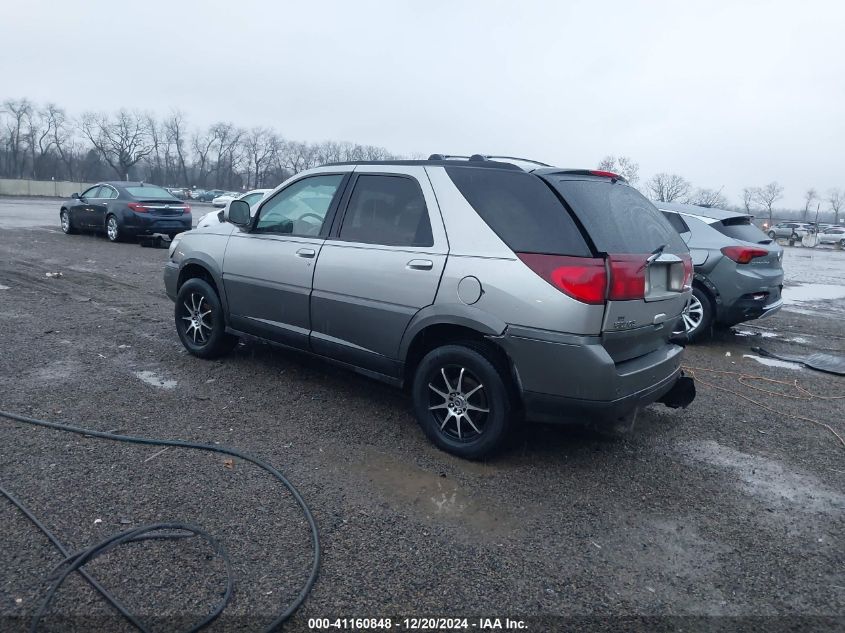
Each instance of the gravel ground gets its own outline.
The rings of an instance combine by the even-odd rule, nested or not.
[[[0,345],[0,409],[106,430],[224,444],[255,454],[280,468],[303,493],[320,524],[324,555],[319,582],[286,630],[308,630],[308,618],[424,616],[575,619],[528,620],[529,630],[614,628],[639,622],[649,629],[734,628],[842,630],[845,616],[845,449],[828,430],[790,414],[824,421],[845,435],[843,400],[773,398],[740,383],[737,376],[697,371],[697,376],[734,394],[699,383],[698,399],[683,413],[655,406],[640,414],[635,433],[615,442],[573,429],[531,425],[498,459],[480,464],[461,461],[432,448],[416,425],[403,393],[317,361],[249,340],[223,361],[205,362],[185,354],[173,328],[172,305],[163,292],[161,274],[167,251],[112,244],[94,235],[64,236],[54,227],[4,225],[0,210],[0,325],[6,332]],[[72,551],[116,531],[155,521],[177,520],[199,524],[223,542],[235,564],[236,594],[213,630],[257,630],[296,595],[307,575],[311,555],[308,527],[292,499],[272,478],[251,465],[196,451],[132,446],[0,421],[0,483],[25,502]],[[88,566],[91,573],[158,631],[199,619],[218,598],[224,583],[222,565],[201,542],[127,545]],[[766,321],[741,326],[687,352],[686,365],[792,381],[820,395],[845,395],[845,379],[804,369],[766,365],[751,357],[754,344],[785,353],[824,350],[845,353],[844,299],[816,300],[811,296]],[[5,500],[0,503],[0,630],[24,631],[44,595],[44,579],[61,558],[40,533]],[[129,630],[89,586],[73,576],[61,590],[40,630]],[[797,247],[785,259],[790,286],[817,283],[816,273],[827,265],[826,284],[843,282],[841,254],[830,251],[800,265]],[[751,404],[738,393],[768,404],[779,413]],[[789,388],[755,381],[754,386]]]

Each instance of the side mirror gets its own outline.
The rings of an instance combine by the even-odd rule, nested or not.
[[[71,198],[74,199],[81,199],[81,198],[80,194],[75,192],[71,194]]]
[[[250,207],[248,203],[242,200],[232,200],[224,210],[224,220],[241,227],[247,227],[250,223]]]

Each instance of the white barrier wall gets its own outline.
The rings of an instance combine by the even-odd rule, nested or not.
[[[65,198],[72,196],[70,195],[75,192],[80,193],[85,189],[91,186],[92,183],[85,183],[61,181],[42,181],[19,179],[0,179],[0,195],[60,197]]]

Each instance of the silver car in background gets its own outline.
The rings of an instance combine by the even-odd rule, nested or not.
[[[322,357],[410,391],[416,418],[427,436],[442,449],[466,458],[481,458],[499,447],[518,419],[631,426],[638,409],[658,400],[671,407],[686,406],[695,397],[692,380],[681,372],[682,340],[673,333],[689,300],[692,265],[686,245],[656,208],[620,176],[607,172],[553,168],[528,161],[528,168],[478,155],[465,160],[435,154],[429,160],[341,163],[298,173],[260,201],[253,215],[246,201],[234,199],[224,211],[225,222],[189,231],[173,241],[164,273],[165,292],[175,301],[175,328],[185,348],[196,357],[213,358],[228,353],[245,334]]]
[[[716,325],[727,327],[743,322],[772,315],[782,307],[783,270],[782,266],[783,248],[754,225],[751,216],[743,213],[683,204],[656,202],[656,206],[661,210],[689,247],[695,270],[691,302],[683,317],[686,332],[692,341],[706,337]]]

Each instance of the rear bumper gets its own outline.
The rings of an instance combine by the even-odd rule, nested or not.
[[[747,298],[742,298],[733,304],[723,306],[717,320],[724,325],[733,325],[747,321],[763,319],[771,316],[780,311],[784,303],[780,296],[775,300],[765,305],[761,305],[762,302]]]
[[[124,221],[124,231],[136,235],[150,235],[155,233],[170,234],[174,234],[186,231],[191,230],[192,226],[192,218],[191,214],[185,214],[177,216],[159,216],[132,212]]]
[[[683,349],[676,345],[668,344],[655,351],[625,362],[615,363],[602,345],[598,337],[584,337],[510,326],[503,336],[496,339],[509,355],[521,394],[526,417],[529,421],[576,423],[590,423],[615,420],[658,400],[672,390],[681,375],[680,365]]]

